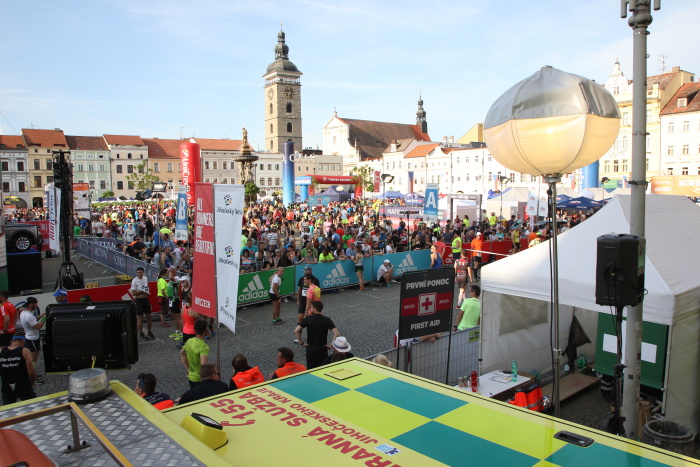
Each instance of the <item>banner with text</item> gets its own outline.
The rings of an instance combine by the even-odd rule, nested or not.
[[[214,215],[213,192],[212,183],[195,183],[195,210],[193,262],[197,268],[197,277],[202,279],[193,281],[192,296],[193,300],[192,307],[197,313],[210,317],[216,317],[217,305],[216,257],[214,231]]]
[[[188,242],[188,215],[187,192],[187,187],[181,184],[178,192],[176,218],[175,233],[175,241],[181,241]]]
[[[214,192],[214,221],[216,228],[214,239],[216,254],[216,266],[217,314],[219,322],[235,332],[237,301],[238,295],[232,292],[239,291],[240,263],[240,243],[244,202],[244,185],[226,185],[216,184],[213,186]],[[199,196],[196,190],[195,196]]]
[[[48,196],[48,208],[49,230],[49,237],[48,239],[49,249],[56,251],[61,250],[60,239],[60,213],[61,191],[50,185],[47,192]]]
[[[275,272],[275,268],[264,271],[241,274],[238,283],[238,289],[237,305],[241,306],[253,303],[263,302],[269,300],[270,279]],[[303,267],[300,275],[295,276],[295,266],[285,268],[280,289],[280,296],[286,296],[293,295],[295,291],[295,284],[296,278],[303,276]]]
[[[413,338],[440,332],[446,332],[450,330],[451,312],[453,306],[454,284],[454,271],[450,268],[442,268],[404,274],[401,283],[399,330],[399,340]]]
[[[423,215],[426,222],[431,223],[436,223],[438,220],[438,203],[439,183],[428,183],[426,186],[423,210]]]

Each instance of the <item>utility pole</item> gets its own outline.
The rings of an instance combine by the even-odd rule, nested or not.
[[[632,172],[631,189],[630,234],[645,238],[645,196],[647,184],[646,177],[646,141],[647,45],[648,27],[653,21],[650,11],[651,0],[621,0],[621,18],[628,17],[627,8],[632,13],[627,22],[633,30],[633,99]],[[641,374],[641,358],[643,302],[633,307],[628,307],[626,325],[625,360],[622,409],[625,431],[628,438],[638,439],[639,398]],[[660,0],[654,0],[653,9],[660,10]]]

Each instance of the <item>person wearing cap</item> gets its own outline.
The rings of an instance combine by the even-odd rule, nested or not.
[[[9,345],[0,350],[0,361],[3,363],[0,366],[0,378],[2,381],[1,389],[3,404],[6,405],[14,403],[18,400],[25,401],[37,397],[32,386],[36,383],[36,375],[31,358],[31,353],[29,349],[24,346],[25,342],[25,336],[13,336]]]
[[[280,378],[293,374],[306,371],[306,367],[302,364],[294,362],[294,352],[289,347],[282,347],[277,349],[277,362],[278,368],[268,375],[268,380]]]
[[[323,361],[323,365],[326,365],[330,363],[345,359],[354,358],[354,354],[350,353],[351,346],[345,337],[340,336],[333,340],[333,353],[327,356],[325,360]]]
[[[376,278],[379,283],[385,283],[387,287],[392,287],[392,280],[394,268],[389,259],[384,259],[383,263],[379,266],[377,273]],[[377,288],[374,289],[377,290]]]
[[[20,314],[20,321],[25,333],[26,342],[25,345],[31,354],[31,360],[34,365],[38,358],[41,347],[39,332],[44,326],[46,319],[45,315],[42,315],[37,318],[35,315],[35,311],[38,307],[38,300],[34,297],[30,296],[26,300],[23,308]]]
[[[304,267],[304,274],[298,281],[297,295],[298,315],[299,324],[306,314],[309,308],[307,297],[310,283],[311,284],[318,288],[318,296],[320,299],[320,282],[313,274],[312,268],[309,266]]]
[[[473,270],[473,277],[476,281],[480,280],[479,271],[480,266],[482,262],[483,240],[482,232],[476,232],[476,237],[471,243]]]
[[[68,293],[66,289],[62,288],[60,288],[53,293],[53,296],[58,304],[67,304],[68,302]]]
[[[2,320],[2,324],[0,326],[0,347],[5,347],[9,345],[16,331],[15,327],[17,311],[13,304],[8,301],[9,295],[9,291],[0,291],[0,316]]]

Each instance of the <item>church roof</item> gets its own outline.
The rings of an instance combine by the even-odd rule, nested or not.
[[[277,59],[267,67],[266,74],[276,72],[300,72],[294,63],[287,59]]]
[[[421,132],[419,125],[414,125],[353,119],[339,118],[349,126],[348,137],[349,143],[359,151],[362,159],[369,158],[381,158],[388,146],[396,140],[413,139],[420,141],[430,141],[429,135]]]
[[[660,114],[662,115],[666,115],[690,112],[696,112],[700,111],[700,96],[698,95],[700,90],[700,82],[691,82],[683,85],[669,101]],[[678,99],[687,98],[687,105],[684,107],[678,107]]]

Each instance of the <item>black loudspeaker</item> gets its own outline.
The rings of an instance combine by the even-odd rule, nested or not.
[[[30,252],[24,253],[7,253],[8,281],[8,287],[10,295],[18,295],[24,290],[42,289],[42,274],[41,253],[30,249]]]
[[[610,234],[597,237],[596,293],[596,303],[600,305],[606,305],[618,307],[627,306],[634,306],[642,302],[644,295],[645,251],[646,242],[644,238],[626,234]]]

